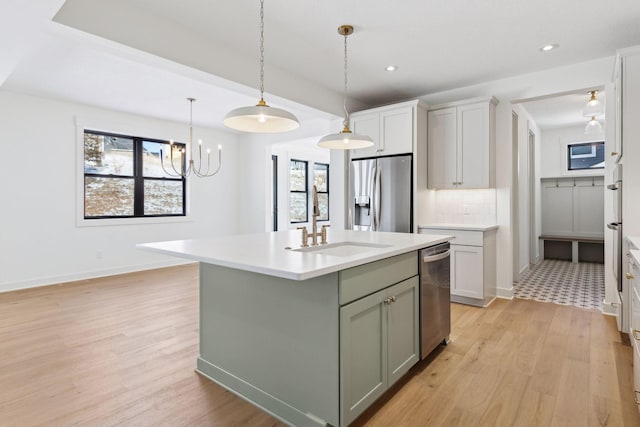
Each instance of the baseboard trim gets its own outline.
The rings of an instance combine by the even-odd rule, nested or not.
[[[110,276],[121,274],[132,273],[141,271],[175,266],[193,263],[191,260],[170,260],[108,269],[92,271],[34,279],[17,282],[11,282],[0,284],[0,293],[54,285],[64,283]]]
[[[323,426],[327,425],[325,421],[310,414],[306,414],[275,397],[261,389],[258,388],[238,377],[203,359],[198,356],[196,372],[226,389],[243,399],[256,406],[285,423],[292,426],[315,427]]]
[[[619,303],[617,302],[613,302],[607,301],[608,300],[603,300],[602,309],[602,313],[606,315],[617,317],[619,314]]]
[[[512,287],[510,288],[497,288],[497,290],[496,297],[499,298],[503,299],[512,300],[514,297],[514,288]]]

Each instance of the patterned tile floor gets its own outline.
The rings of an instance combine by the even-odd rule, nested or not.
[[[553,260],[543,260],[523,276],[519,283],[514,283],[514,297],[519,298],[568,305],[592,309],[602,309],[602,302],[604,298],[604,265],[596,263],[573,263],[569,261]]]

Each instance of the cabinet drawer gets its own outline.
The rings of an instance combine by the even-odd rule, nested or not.
[[[425,228],[421,228],[419,233],[426,234],[454,235],[454,238],[450,242],[450,244],[473,246],[483,246],[483,232],[481,231],[459,230],[455,229]]]
[[[388,258],[359,266],[344,270],[339,273],[339,304],[343,305],[414,276],[418,275],[418,256],[417,251],[407,253]]]

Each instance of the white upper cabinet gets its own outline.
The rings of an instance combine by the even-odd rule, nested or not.
[[[380,146],[380,118],[378,113],[373,113],[371,114],[355,115],[351,117],[351,128],[352,132],[370,137],[375,144],[371,147],[354,150],[352,150],[352,158],[359,157],[372,157],[378,155],[378,151]]]
[[[494,98],[483,100],[464,101],[436,107],[428,113],[428,187],[432,189],[479,188],[495,188],[495,107],[498,101]]]
[[[457,154],[456,139],[457,129],[456,108],[442,109],[428,112],[428,180],[429,188],[455,188],[457,180]],[[441,143],[436,143],[436,141],[444,141]]]
[[[351,117],[351,130],[355,133],[369,136],[374,141],[374,146],[365,149],[351,150],[351,159],[412,153],[414,152],[416,129],[415,124],[418,101],[411,101],[354,113]]]

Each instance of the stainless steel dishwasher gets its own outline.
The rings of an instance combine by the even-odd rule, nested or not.
[[[421,329],[421,358],[424,359],[428,355],[441,343],[448,343],[451,328],[450,315],[450,246],[448,242],[420,250],[420,291]]]

